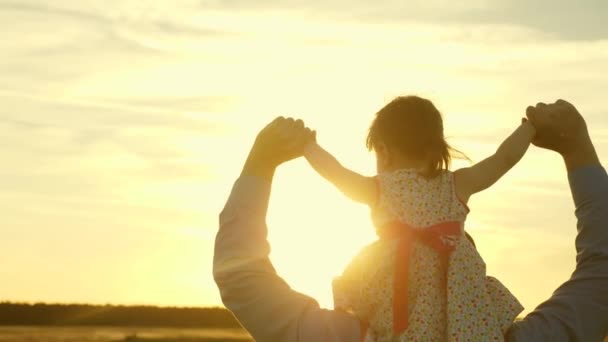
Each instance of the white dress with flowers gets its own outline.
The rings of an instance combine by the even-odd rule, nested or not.
[[[352,261],[341,276],[335,279],[333,284],[335,308],[349,311],[360,319],[365,328],[364,341],[503,341],[505,332],[523,308],[516,298],[496,279],[486,276],[486,265],[472,243],[464,235],[464,222],[469,211],[466,205],[459,200],[455,194],[453,172],[445,171],[433,178],[422,177],[417,171],[404,169],[378,175],[377,180],[379,194],[378,202],[372,209],[372,214],[380,239],[364,248]]]

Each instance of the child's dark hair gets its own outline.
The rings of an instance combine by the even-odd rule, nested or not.
[[[400,96],[393,100],[379,111],[371,125],[367,138],[366,145],[369,150],[375,150],[379,144],[384,144],[390,149],[415,160],[424,160],[428,158],[428,165],[424,173],[427,177],[433,177],[437,175],[443,170],[450,167],[453,156],[466,157],[463,153],[452,148],[447,142],[444,136],[443,122],[441,114],[431,101],[417,96]]]

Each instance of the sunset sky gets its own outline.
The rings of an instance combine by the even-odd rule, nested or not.
[[[169,1],[95,0],[0,0],[0,207],[0,300],[22,301],[209,306],[222,304],[211,273],[214,237],[218,227],[218,215],[258,130],[277,115],[297,116],[318,131],[318,141],[351,168],[372,176],[375,158],[364,147],[365,134],[375,112],[396,95],[415,94],[430,98],[443,113],[449,141],[477,162],[487,156],[517,127],[527,105],[564,98],[574,103],[586,117],[602,161],[608,159],[608,0],[517,0],[411,1],[315,0],[191,0]],[[467,226],[487,264],[488,273],[502,280],[530,311],[573,272],[575,220],[564,168],[557,155],[533,148],[516,168],[491,189],[473,198]],[[313,172],[302,159],[277,171],[268,219],[273,260],[279,272],[294,288],[315,297],[326,308],[332,305],[330,284],[358,249],[375,238],[367,207],[350,202]]]

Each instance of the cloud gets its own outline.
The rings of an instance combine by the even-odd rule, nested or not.
[[[229,99],[202,96],[198,98],[148,98],[117,100],[98,100],[92,101],[67,98],[47,98],[42,96],[5,92],[0,92],[0,98],[5,107],[0,111],[0,122],[16,125],[25,128],[43,128],[47,127],[62,128],[76,131],[114,128],[127,129],[139,127],[147,128],[180,129],[189,132],[211,134],[215,132],[219,133],[230,129],[229,125],[221,123],[213,114],[205,115],[205,107],[211,108],[215,106],[220,106],[223,101]],[[201,115],[185,114],[183,112],[195,112]]]
[[[374,21],[405,22],[412,21],[429,24],[458,26],[469,25],[506,25],[527,27],[566,40],[591,40],[608,39],[608,25],[604,25],[608,18],[608,2],[601,0],[585,0],[581,1],[553,0],[528,1],[524,0],[471,0],[455,2],[443,0],[408,1],[386,0],[382,1],[344,0],[322,1],[291,0],[279,2],[267,0],[218,0],[202,2],[201,7],[235,11],[242,10],[280,10],[300,13],[311,16],[323,17],[330,16],[335,18]]]
[[[67,50],[72,54],[77,54],[88,49],[95,49],[101,46],[108,47],[114,45],[120,49],[139,50],[143,49],[149,50],[136,42],[127,40],[119,36],[115,31],[116,22],[101,12],[88,11],[84,8],[75,8],[54,6],[43,3],[31,2],[9,2],[0,3],[0,7],[3,11],[1,17],[8,27],[2,34],[6,36],[5,44],[10,44],[11,49],[7,49],[8,53],[21,53],[25,52],[38,58],[42,55],[48,59],[52,56],[59,54],[65,55]],[[17,40],[8,38],[18,36],[28,39]],[[73,33],[76,28],[78,33]],[[24,31],[26,27],[31,29]]]
[[[178,96],[156,97],[138,97],[118,98],[98,99],[104,103],[119,104],[125,106],[129,106],[137,108],[164,108],[176,112],[185,111],[200,112],[215,113],[228,110],[238,105],[239,99],[234,96],[228,96],[200,95],[198,96]]]
[[[158,48],[150,45],[149,41],[169,38],[174,39],[188,37],[198,39],[227,36],[233,33],[206,26],[195,20],[188,20],[190,12],[188,6],[170,6],[153,9],[151,16],[146,9],[127,7],[128,2],[118,1],[92,1],[87,3],[66,1],[55,2],[52,6],[45,2],[25,0],[21,2],[6,1],[0,4],[3,15],[0,16],[8,29],[3,31],[5,36],[16,32],[22,37],[25,32],[28,36],[26,41],[5,40],[14,48],[43,43],[42,39],[56,43],[65,31],[68,37],[73,39],[65,42],[70,44],[53,45],[61,52],[69,51],[73,54],[88,49],[98,52],[99,47],[103,47],[105,54],[126,49],[137,50],[141,52],[151,53]],[[43,54],[47,57],[57,51],[37,49],[38,56]],[[30,30],[20,30],[27,26]]]
[[[480,25],[515,26],[533,29],[562,40],[597,40],[608,39],[608,2],[601,0],[570,1],[566,0],[541,0],[537,1],[515,0],[467,0],[456,3],[444,0],[408,1],[387,0],[370,2],[361,0],[342,0],[320,1],[289,0],[280,2],[265,0],[214,0],[196,1],[192,0],[164,3],[159,2],[135,3],[116,0],[112,1],[90,1],[86,3],[71,1],[63,1],[58,5],[51,6],[43,1],[25,1],[19,2],[4,2],[0,8],[15,11],[25,11],[64,16],[83,21],[100,23],[116,27],[139,26],[140,29],[172,35],[188,35],[194,37],[211,37],[237,34],[236,30],[226,30],[226,24],[219,28],[206,25],[204,19],[209,10],[231,13],[274,11],[315,18],[328,18],[372,22],[383,21],[395,23],[413,22],[437,25],[462,27]]]
[[[115,189],[120,189],[119,193],[126,194],[131,189],[150,184],[163,183],[171,180],[207,182],[212,174],[209,165],[198,158],[205,151],[197,151],[182,143],[183,138],[196,142],[213,141],[214,134],[219,134],[228,127],[224,124],[205,121],[205,117],[182,115],[174,111],[147,112],[134,109],[82,103],[66,103],[59,101],[48,101],[23,97],[0,97],[4,109],[0,110],[0,132],[5,142],[0,149],[6,166],[2,173],[5,178],[10,180],[3,185],[2,191],[44,194],[51,194],[58,197],[71,196],[104,197],[117,195]]]
[[[148,59],[159,59],[159,53],[140,44],[135,41],[122,38],[112,29],[111,22],[103,17],[68,11],[48,11],[43,7],[36,11],[0,11],[0,18],[5,24],[7,28],[0,33],[4,58],[0,62],[0,72],[3,76],[0,80],[0,90],[10,90],[31,93],[63,92],[65,86],[81,78],[92,71],[101,72],[105,69],[113,69],[120,63],[129,63],[144,56]],[[70,13],[66,20],[65,13]],[[89,16],[96,18],[89,20]]]
[[[24,12],[35,13],[47,15],[56,15],[88,22],[93,21],[99,23],[105,23],[109,22],[108,18],[97,14],[84,11],[58,7],[48,5],[47,3],[41,2],[34,2],[22,1],[20,2],[4,1],[0,4],[0,9],[7,11]]]
[[[608,27],[605,23],[608,18],[608,2],[601,0],[585,0],[581,1],[555,0],[528,1],[523,0],[496,0],[497,5],[474,13],[467,14],[463,19],[476,20],[482,20],[489,23],[494,22],[531,27],[555,35],[559,38],[570,40],[601,40],[608,39]]]
[[[230,33],[209,28],[187,25],[176,19],[190,12],[192,8],[183,4],[173,4],[169,6],[160,6],[161,4],[139,7],[130,7],[126,1],[92,1],[87,3],[63,1],[50,5],[43,1],[32,1],[24,0],[20,2],[8,1],[0,2],[0,8],[6,11],[34,13],[50,16],[66,17],[90,24],[91,22],[108,25],[108,27],[140,23],[146,23],[168,33],[175,34],[187,34],[200,36],[211,35],[221,35]],[[113,8],[119,10],[107,10]]]
[[[48,125],[39,123],[37,122],[18,119],[16,119],[8,117],[1,117],[0,115],[0,123],[2,123],[6,125],[10,125],[15,126],[18,128],[30,129],[34,129],[48,127]]]
[[[0,33],[3,57],[0,63],[0,91],[9,91],[27,94],[44,94],[48,97],[58,96],[85,97],[90,98],[93,93],[100,101],[108,99],[120,104],[125,99],[116,99],[116,93],[122,92],[127,97],[140,95],[151,102],[154,97],[160,97],[170,89],[175,92],[168,97],[181,96],[180,103],[190,102],[191,106],[206,104],[205,108],[195,108],[199,110],[217,111],[223,99],[215,99],[212,107],[210,98],[194,99],[194,94],[184,94],[162,82],[158,78],[172,77],[177,82],[184,82],[184,75],[192,75],[192,69],[170,70],[161,75],[153,75],[158,79],[142,81],[147,73],[187,64],[194,67],[203,66],[198,72],[204,75],[209,74],[204,66],[208,59],[223,59],[227,53],[210,50],[208,45],[233,39],[233,33],[207,25],[205,21],[197,20],[188,6],[163,6],[152,11],[153,15],[147,15],[148,11],[126,6],[132,2],[114,1],[107,2],[99,1],[82,2],[70,1],[53,2],[51,6],[45,2],[25,0],[21,2],[12,1],[0,3],[0,19],[6,26]],[[121,91],[108,92],[108,88],[121,87]],[[161,94],[149,91],[151,87],[156,87]],[[194,51],[200,55],[183,53]]]

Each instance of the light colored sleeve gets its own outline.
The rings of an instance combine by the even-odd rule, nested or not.
[[[265,221],[270,193],[271,184],[258,178],[245,176],[237,180],[225,207],[220,215],[220,227],[216,238],[213,265],[214,278],[219,288],[222,300],[225,305],[256,341],[299,341],[303,342],[332,341],[355,342],[359,341],[360,327],[358,320],[349,314],[337,311],[321,309],[315,300],[303,294],[293,291],[283,279],[279,277],[269,259],[270,248],[267,239],[267,229]]]
[[[556,290],[550,299],[543,303],[521,321],[514,324],[510,330],[507,341],[603,341],[608,333],[608,177],[605,170],[599,166],[580,168],[570,173],[569,178],[576,209],[578,234],[576,239],[577,261],[576,268],[570,279]]]

